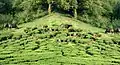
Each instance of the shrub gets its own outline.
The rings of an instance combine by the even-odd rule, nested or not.
[[[120,25],[120,20],[115,20],[110,24],[115,28],[120,27],[120,26],[119,23]]]
[[[91,46],[87,46],[86,49],[86,53],[90,55],[94,55],[94,54],[93,51],[92,53],[93,49]]]
[[[24,34],[23,33],[22,38],[26,38],[30,36],[26,34]]]
[[[28,27],[24,29],[25,34],[26,33],[31,32],[31,28]]]
[[[92,35],[91,34],[87,34],[86,38],[89,39],[93,38],[92,37]]]
[[[110,40],[106,39],[107,40],[103,40],[103,43],[108,44],[113,44],[113,42],[110,38]]]
[[[112,39],[112,40],[114,44],[119,44],[120,46],[120,39],[119,38],[116,38]]]
[[[37,34],[36,37],[42,39],[49,38],[47,36],[49,35],[41,34]]]
[[[87,44],[91,42],[91,40],[89,39],[80,39],[79,42],[83,44]]]
[[[0,36],[0,41],[7,40],[7,37],[5,36]]]
[[[13,18],[12,15],[8,14],[9,15],[5,14],[0,14],[0,24],[11,22],[12,22]]]
[[[33,27],[32,30],[32,31],[37,29],[37,27]]]
[[[69,28],[68,31],[69,32],[75,32],[77,31],[73,28]]]
[[[13,39],[19,40],[20,39],[23,37],[21,33],[15,33],[12,38]]]
[[[13,36],[13,34],[9,31],[3,31],[0,36],[0,41],[7,40],[7,39],[11,39]]]
[[[79,28],[80,29],[76,29],[76,32],[82,32],[83,30]]]

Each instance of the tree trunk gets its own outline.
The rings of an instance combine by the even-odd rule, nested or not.
[[[77,11],[78,10],[74,9],[74,17],[76,20],[77,16]]]
[[[51,12],[51,4],[49,4],[48,10],[48,14],[52,13]]]
[[[110,21],[112,24],[113,20],[113,15],[110,15]]]

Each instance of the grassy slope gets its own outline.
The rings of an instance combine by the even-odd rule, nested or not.
[[[19,26],[23,27],[27,27],[25,26],[29,27],[39,25],[45,25],[43,24],[48,25],[56,24],[60,25],[61,23],[65,23],[72,24],[75,26],[73,27],[80,28],[81,28],[85,30],[89,30],[95,32],[103,31],[103,30],[99,28],[94,27],[90,26],[92,25],[86,24],[77,20],[75,20],[71,18],[65,17],[62,15],[58,13],[54,13],[54,14],[49,15],[42,18],[38,19],[33,22],[32,22],[25,24]]]
[[[5,30],[5,32],[1,31],[4,33],[10,33],[8,32],[15,34],[12,36],[17,36],[21,35],[24,36],[24,37],[17,39],[13,37],[12,38],[12,39],[5,40],[0,42],[0,65],[79,65],[83,64],[88,65],[102,65],[100,64],[107,65],[113,64],[115,65],[119,65],[120,63],[120,47],[118,44],[114,44],[111,40],[112,39],[114,39],[116,35],[116,39],[118,38],[117,35],[109,34],[108,35],[101,32],[105,31],[104,30],[99,28],[93,27],[88,24],[86,24],[77,20],[72,19],[67,17],[65,17],[60,14],[56,13],[57,14],[52,14],[36,20],[34,22],[26,23],[18,26],[21,28],[19,29]],[[79,28],[83,30],[83,32],[78,32],[81,34],[86,34],[89,32],[96,33],[94,32],[99,32],[102,36],[97,39],[96,41],[92,41],[92,39],[80,37],[67,37],[66,34],[72,32],[66,32],[66,29],[61,31],[62,33],[54,37],[48,37],[55,34],[57,32],[52,32],[50,31],[40,34],[37,32],[39,28],[41,28],[42,25],[47,25],[52,28],[53,26],[51,25],[60,25],[61,23],[65,23],[72,24],[75,29],[77,29]],[[25,28],[28,27],[31,29],[34,27],[37,27],[37,29],[29,32],[34,32],[36,33],[32,33],[34,35],[30,35],[24,32]],[[72,39],[72,42],[61,42],[55,41],[59,39],[65,40],[68,39]],[[75,41],[75,42],[73,41],[74,39]],[[27,35],[29,36],[26,36]]]

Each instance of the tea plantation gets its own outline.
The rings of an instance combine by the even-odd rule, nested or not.
[[[33,22],[26,23],[19,25],[19,29],[6,29],[0,31],[0,65],[120,65],[120,34],[106,34],[104,33],[104,29],[97,28],[79,21],[74,19],[65,17],[59,14],[52,14],[39,19],[38,19]]]

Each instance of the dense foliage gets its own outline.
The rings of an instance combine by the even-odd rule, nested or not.
[[[18,23],[22,23],[29,22],[35,19],[43,16],[47,14],[48,11],[48,15],[49,14],[54,11],[62,13],[71,14],[69,15],[74,16],[74,18],[78,19],[84,22],[89,23],[95,26],[104,28],[108,27],[119,26],[118,24],[120,24],[119,19],[120,13],[120,9],[119,0],[0,0],[0,23],[10,22],[14,22],[13,21]]]

